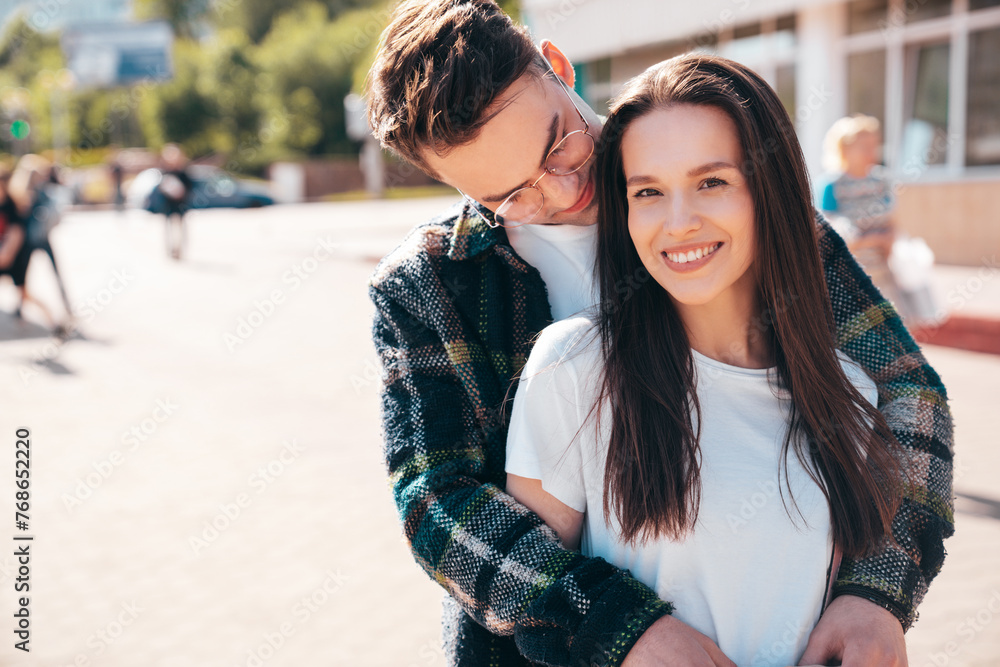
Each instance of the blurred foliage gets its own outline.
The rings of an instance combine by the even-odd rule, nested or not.
[[[521,22],[520,5],[520,0],[497,0],[497,4],[516,22]]]
[[[222,0],[215,15],[217,24],[223,25],[235,25],[243,29],[254,43],[258,43],[264,40],[280,16],[305,4],[302,0]],[[316,3],[324,6],[327,11],[327,17],[324,21],[334,20],[350,10],[368,7],[382,3],[369,0],[324,0]]]
[[[57,33],[38,33],[22,18],[11,21],[0,39],[0,104],[5,134],[0,142],[2,151],[44,150],[53,146],[52,118],[73,146],[73,161],[89,160],[110,145],[147,146],[157,151],[166,142],[180,143],[191,157],[224,154],[229,170],[257,174],[273,160],[357,152],[358,144],[346,137],[343,98],[353,90],[359,93],[395,0],[134,0],[136,18],[169,21],[176,34],[173,50],[174,77],[166,82],[143,81],[121,88],[68,90],[65,84],[65,64]],[[14,116],[29,118],[32,131],[28,139],[15,147],[6,129]],[[517,0],[499,3],[516,18]]]
[[[29,121],[30,133],[26,143],[30,146],[50,146],[52,142],[52,127],[51,122],[53,106],[65,101],[67,93],[58,88],[55,73],[65,66],[57,35],[40,34],[33,29],[22,15],[10,21],[0,41],[0,113],[3,119],[0,124],[3,134],[0,146],[9,151],[13,146],[9,129],[10,123],[15,120]],[[54,100],[52,96],[61,96]]]
[[[133,12],[138,20],[164,20],[170,23],[177,38],[182,39],[194,39],[200,36],[207,27],[210,9],[208,0],[133,0]],[[233,1],[227,0],[227,4]]]
[[[134,0],[134,8],[137,18],[142,20],[157,19],[168,21],[179,38],[192,39],[204,36],[215,29],[237,28],[243,31],[253,43],[259,43],[267,36],[278,17],[304,4],[302,0],[203,0]],[[376,3],[371,0],[321,0],[321,4],[327,9],[329,17],[335,18],[349,10],[371,6]]]

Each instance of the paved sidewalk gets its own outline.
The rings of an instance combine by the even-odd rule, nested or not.
[[[980,264],[976,266],[937,266],[934,271],[932,290],[941,313],[942,322],[939,327],[926,329],[915,333],[915,337],[919,342],[1000,355],[1000,258],[995,254],[983,255]]]
[[[82,337],[60,345],[31,324],[12,341],[13,322],[0,314],[1,436],[13,445],[15,427],[32,429],[31,655],[13,650],[13,524],[9,524],[0,558],[0,665],[91,665],[121,667],[361,665],[377,667],[439,667],[440,589],[416,567],[402,539],[380,455],[376,357],[370,341],[371,307],[364,289],[373,264],[355,256],[367,242],[390,246],[401,234],[398,218],[425,218],[441,208],[440,200],[192,213],[189,260],[178,264],[166,258],[160,221],[141,215],[119,220],[112,212],[68,216],[52,238],[73,302],[80,304]],[[41,296],[57,304],[46,265],[36,261],[31,268]],[[0,476],[0,493],[13,520],[13,471]],[[0,310],[11,308],[12,287],[0,284]]]
[[[975,266],[962,266],[940,265],[935,267],[933,288],[935,295],[946,310],[953,314],[971,317],[1000,318],[1000,248],[995,252],[983,255],[979,264]]]
[[[402,539],[381,460],[376,356],[369,340],[371,309],[364,287],[374,261],[402,238],[408,224],[442,210],[443,199],[291,206],[242,212],[208,211],[191,214],[190,258],[179,264],[166,259],[160,221],[140,214],[119,218],[112,212],[73,213],[52,238],[72,299],[83,316],[79,336],[62,345],[34,323],[22,326],[0,313],[0,435],[12,443],[18,426],[32,429],[30,655],[13,649],[14,525],[0,554],[1,664],[18,666],[201,667],[334,665],[376,667],[440,667],[445,663],[438,644],[441,590],[415,565]],[[1000,394],[1000,356],[930,346],[925,350],[949,388],[957,426],[958,530],[942,573],[932,586],[916,626],[907,636],[911,667],[994,667],[1000,657],[1000,503],[996,397]],[[1000,310],[993,279],[966,302],[968,309]],[[58,303],[47,267],[38,261],[29,276],[48,303]],[[13,453],[0,479],[0,495],[13,515]],[[0,311],[12,309],[13,289],[0,282]],[[963,269],[951,278],[953,285],[969,279]]]

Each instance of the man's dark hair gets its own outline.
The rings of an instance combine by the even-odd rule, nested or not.
[[[526,29],[517,25],[491,0],[410,0],[398,5],[382,37],[367,83],[368,119],[375,136],[381,143],[432,176],[436,176],[423,157],[427,150],[442,156],[451,148],[471,142],[498,110],[487,111],[500,94],[526,72],[545,72],[544,59],[534,46]]]

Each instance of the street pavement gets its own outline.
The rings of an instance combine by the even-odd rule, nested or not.
[[[161,220],[143,213],[85,212],[68,214],[51,238],[79,321],[78,334],[63,344],[38,325],[41,313],[26,309],[27,324],[0,313],[1,437],[11,442],[0,489],[9,511],[8,547],[0,550],[0,663],[4,665],[141,667],[331,665],[439,667],[445,663],[439,644],[441,590],[415,565],[402,538],[380,452],[377,358],[370,342],[371,307],[364,287],[376,260],[402,238],[410,224],[437,213],[450,199],[296,205],[248,211],[196,211],[189,215],[189,253],[181,263],[167,259]],[[1000,504],[996,398],[1000,393],[1000,356],[928,346],[925,351],[949,389],[957,425],[957,535],[946,543],[949,557],[920,610],[921,618],[907,637],[911,667],[1000,665]],[[14,528],[14,441],[17,428],[30,428],[31,478],[28,530]],[[17,547],[30,543],[30,654],[15,649]],[[59,304],[51,269],[38,257],[28,279],[44,302]],[[969,295],[969,307],[1000,313],[990,287]],[[0,282],[0,311],[14,309],[14,287]],[[955,270],[956,287],[968,280],[968,272]]]

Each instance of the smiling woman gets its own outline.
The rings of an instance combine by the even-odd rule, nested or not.
[[[515,400],[507,448],[508,492],[543,517],[567,545],[625,568],[678,607],[672,617],[707,637],[738,665],[797,665],[829,597],[830,574],[842,553],[858,559],[893,538],[889,527],[901,501],[902,471],[896,459],[900,448],[877,407],[876,385],[862,369],[836,350],[831,304],[826,292],[805,165],[791,123],[775,93],[755,74],[733,60],[689,55],[656,66],[628,84],[613,104],[604,131],[597,177],[599,312],[558,323],[544,330],[523,372]],[[656,281],[623,293],[622,282],[644,270]],[[755,509],[751,520],[741,519],[748,504]]]
[[[630,125],[623,138],[621,148],[628,195],[628,230],[641,260],[654,279],[671,295],[679,310],[699,305],[728,320],[736,313],[754,304],[756,286],[748,271],[754,259],[754,205],[747,179],[736,166],[744,162],[735,123],[719,108],[680,104],[649,112]],[[707,341],[692,342],[696,349],[711,355]]]

